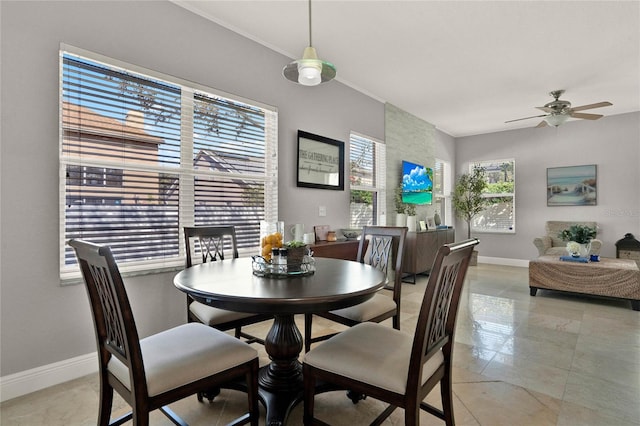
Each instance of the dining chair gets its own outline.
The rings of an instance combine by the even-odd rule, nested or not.
[[[414,335],[374,323],[361,323],[339,334],[313,349],[305,355],[303,366],[304,388],[304,425],[321,423],[314,416],[314,398],[317,393],[345,389],[363,394],[390,404],[371,424],[380,425],[398,406],[405,410],[405,426],[419,425],[420,408],[444,421],[446,425],[454,425],[452,394],[452,357],[456,319],[461,292],[474,246],[480,243],[475,239],[441,246],[434,262],[424,294]],[[439,409],[423,401],[431,390],[439,383],[443,409]]]
[[[247,344],[221,331],[196,323],[184,324],[141,339],[138,334],[128,296],[120,273],[110,247],[97,245],[81,240],[71,240],[68,244],[74,249],[88,294],[95,330],[99,361],[100,399],[98,425],[117,425],[132,420],[134,425],[149,425],[149,412],[159,408],[174,424],[181,425],[185,424],[167,405],[193,394],[234,381],[245,379],[248,398],[248,412],[233,421],[233,425],[251,424],[258,425],[259,412],[258,403],[258,374],[259,364],[257,351]],[[132,407],[132,411],[110,422],[114,389]]]
[[[225,259],[225,247],[229,249],[226,253],[231,253],[231,257],[239,258],[235,226],[196,226],[194,227],[184,227],[184,231],[186,250],[186,267],[193,266],[197,257],[203,263]],[[222,331],[234,329],[236,338],[244,338],[248,344],[256,342],[264,345],[264,340],[242,331],[241,327],[272,319],[272,315],[235,312],[209,306],[194,300],[187,294],[187,309],[189,322],[200,322]]]
[[[335,335],[336,333],[312,337],[312,324],[313,314],[350,327],[363,322],[381,322],[392,317],[393,328],[400,330],[400,322],[403,256],[407,227],[364,226],[360,240],[356,260],[362,263],[367,263],[379,269],[388,276],[389,272],[389,266],[393,265],[394,275],[392,285],[387,282],[384,287],[370,299],[360,304],[350,307],[332,311],[312,314],[305,314],[305,335],[304,339],[305,353],[310,350],[311,344],[326,340]]]

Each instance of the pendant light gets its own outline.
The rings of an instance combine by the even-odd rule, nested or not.
[[[302,59],[296,60],[284,67],[283,72],[284,77],[291,81],[307,86],[314,86],[332,80],[336,74],[336,69],[334,65],[326,61],[319,59],[315,49],[312,45],[311,5],[311,0],[309,0],[309,46],[305,48]]]

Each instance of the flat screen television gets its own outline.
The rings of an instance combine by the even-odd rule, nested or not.
[[[402,203],[423,205],[426,204],[432,204],[433,190],[433,170],[418,164],[403,160],[402,165]]]

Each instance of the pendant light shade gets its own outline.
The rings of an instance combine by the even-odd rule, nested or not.
[[[285,66],[283,70],[284,77],[291,81],[307,86],[314,86],[332,80],[336,75],[336,69],[334,65],[318,58],[316,50],[312,45],[311,18],[311,0],[309,0],[309,46],[305,48],[303,58],[292,62]]]

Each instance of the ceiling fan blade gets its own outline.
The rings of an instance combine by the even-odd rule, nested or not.
[[[569,114],[571,115],[570,116],[574,118],[592,120],[596,120],[604,116],[599,114],[578,113],[573,112]]]
[[[607,101],[603,101],[605,102],[602,102],[586,105],[576,107],[572,108],[572,111],[580,111],[584,110],[597,108],[609,106],[613,106],[611,105],[613,104]]]
[[[545,114],[541,115],[540,115],[528,117],[522,118],[506,121],[504,122],[507,123],[518,121],[525,120],[533,118],[545,117],[547,115]]]
[[[534,107],[545,112],[549,113],[553,112],[553,109],[549,107]]]
[[[547,122],[544,120],[543,120],[536,126],[534,127],[537,128],[541,128],[547,126]]]

